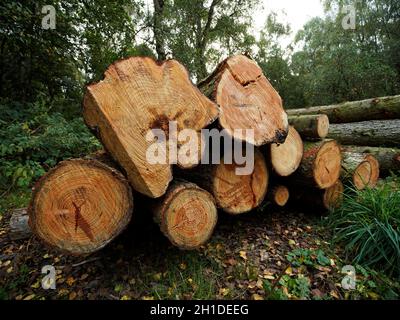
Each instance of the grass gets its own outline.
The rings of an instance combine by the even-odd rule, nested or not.
[[[399,180],[392,178],[384,184],[374,189],[369,189],[362,191],[351,189],[349,193],[344,195],[344,202],[342,207],[331,213],[329,220],[329,226],[334,232],[334,240],[343,244],[347,255],[352,258],[354,263],[379,270],[391,276],[400,276],[400,198]]]
[[[0,216],[4,215],[4,213],[8,211],[13,209],[26,207],[29,203],[31,195],[31,190],[29,189],[18,189],[20,190],[15,190],[12,192],[6,192],[0,193]]]

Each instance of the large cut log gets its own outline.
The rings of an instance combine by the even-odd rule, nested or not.
[[[269,174],[265,159],[261,152],[255,149],[254,158],[254,169],[251,174],[245,175],[237,174],[237,169],[243,168],[243,165],[231,164],[225,164],[222,158],[220,164],[208,165],[202,165],[191,170],[183,170],[176,173],[178,175],[197,184],[201,187],[208,191],[214,196],[217,206],[229,214],[236,215],[248,212],[254,209],[260,205],[264,199],[266,195],[268,187]]]
[[[217,103],[220,107],[219,123],[222,128],[227,130],[228,134],[239,140],[244,140],[254,145],[259,146],[272,142],[281,143],[285,140],[288,129],[288,125],[287,116],[282,106],[282,101],[279,95],[269,82],[256,62],[243,55],[236,55],[225,60],[217,66],[216,70],[206,79],[199,83],[200,90]],[[254,129],[254,137],[245,138],[242,134],[241,130]],[[235,132],[236,129],[240,130]]]
[[[308,211],[312,211],[316,209],[323,209],[332,210],[338,208],[342,205],[343,201],[343,195],[344,187],[341,181],[339,179],[335,184],[330,187],[326,189],[319,189],[307,187],[303,188],[294,187],[290,190],[294,200],[298,203],[305,205]]]
[[[284,207],[287,203],[289,199],[290,195],[289,190],[286,186],[282,185],[276,185],[272,187],[271,186],[270,190],[267,195],[268,200],[274,205],[280,207]]]
[[[84,117],[87,125],[96,132],[106,149],[112,156],[124,169],[132,186],[136,191],[153,198],[161,197],[165,192],[172,178],[171,164],[177,164],[176,155],[179,151],[180,133],[185,129],[192,129],[198,132],[216,119],[218,115],[218,107],[201,93],[191,82],[187,70],[174,59],[159,63],[147,57],[133,57],[128,59],[118,61],[111,65],[105,73],[104,80],[88,86],[84,99]],[[160,147],[153,153],[149,152],[155,144],[151,129],[158,130],[157,136]],[[181,140],[187,140],[185,135]],[[194,162],[199,162],[200,156]],[[158,134],[165,136],[158,137]]]
[[[379,177],[379,163],[375,157],[370,154],[366,154],[355,152],[342,152],[342,162],[341,181],[350,181],[357,190],[362,190],[366,188],[371,188],[375,187],[378,181]]]
[[[392,96],[370,99],[359,101],[341,103],[336,105],[312,107],[300,109],[292,109],[286,110],[289,116],[324,114],[328,116],[331,123],[341,123],[356,122],[372,120],[396,119],[400,118],[400,95],[396,96]]]
[[[335,184],[339,178],[341,169],[341,151],[339,146],[335,140],[326,140],[325,141],[315,142],[306,142],[304,145],[304,151],[301,163],[297,171],[288,178],[291,183],[323,189],[329,188]]]
[[[348,145],[346,146],[342,146],[342,151],[346,152],[350,152],[372,154],[376,158],[379,163],[380,176],[384,177],[389,176],[392,172],[397,173],[395,172],[400,172],[400,149],[392,148],[379,147],[359,146],[352,146]]]
[[[383,120],[359,122],[355,123],[331,124],[328,136],[329,138],[334,139],[343,144],[352,145],[384,146],[393,147],[398,147],[400,144],[400,118],[395,120]]]
[[[30,228],[28,222],[29,217],[26,208],[19,208],[21,209],[16,209],[11,212],[11,215],[9,225],[9,238],[12,240],[20,240],[28,238],[32,235],[32,233]]]
[[[318,115],[313,115],[293,116],[289,116],[289,122],[299,133],[304,139],[318,140],[323,139],[328,135],[329,129],[329,118],[323,114]]]
[[[47,173],[36,183],[28,210],[29,216],[29,224],[34,234],[47,244],[64,252],[75,255],[92,253],[102,248],[119,234],[128,224],[131,218],[133,206],[133,201],[131,189],[127,181],[121,173],[115,169],[94,159],[75,159],[61,162]]]
[[[277,175],[285,177],[290,175],[297,170],[301,162],[303,155],[303,142],[300,136],[294,127],[290,126],[289,130],[288,135],[284,143],[280,144],[270,144],[270,156],[272,167]]]
[[[157,203],[154,207],[154,219],[160,225],[160,229],[169,240],[176,246],[182,249],[189,250],[195,249],[206,243],[211,236],[215,227],[217,220],[217,209],[213,198],[211,194],[192,183],[181,181],[172,182],[164,197],[157,199]]]

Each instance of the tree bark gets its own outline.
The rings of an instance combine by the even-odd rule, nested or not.
[[[289,116],[289,123],[298,131],[302,138],[307,139],[315,140],[319,140],[323,139],[328,135],[329,129],[329,118],[325,115],[303,115],[301,116]]]
[[[254,209],[260,205],[264,199],[267,192],[269,176],[269,174],[265,159],[259,150],[255,149],[254,160],[254,169],[251,175],[238,175],[236,169],[243,167],[235,164],[224,164],[222,160],[220,164],[208,165],[202,165],[191,170],[182,170],[176,173],[185,179],[193,182],[208,191],[214,196],[217,206],[229,214],[236,215],[248,212]]]
[[[165,44],[164,40],[165,36],[162,26],[163,22],[164,0],[153,0],[154,11],[153,20],[153,28],[154,36],[156,47],[157,57],[159,61],[162,61],[166,59]]]
[[[289,199],[290,195],[289,190],[286,186],[282,185],[276,185],[272,187],[271,186],[270,190],[267,195],[268,201],[269,199],[273,205],[280,207],[284,207],[287,203]]]
[[[61,162],[47,173],[36,183],[28,210],[29,216],[29,224],[34,234],[47,244],[69,254],[77,255],[92,253],[102,248],[124,230],[131,218],[133,206],[132,191],[127,181],[121,173],[115,169],[94,159],[75,159]]]
[[[168,147],[170,140],[174,146],[179,142],[176,137],[183,129],[192,129],[198,132],[216,119],[218,115],[218,107],[203,95],[191,82],[185,68],[175,60],[169,60],[158,64],[150,58],[142,57],[133,57],[123,60],[117,61],[107,69],[104,80],[88,86],[84,101],[84,117],[88,126],[96,131],[105,148],[126,172],[130,183],[135,190],[147,196],[154,198],[161,197],[166,191],[169,183],[172,179],[171,163],[176,163],[168,157],[169,151]],[[149,163],[148,154],[150,148],[155,146],[155,141],[148,138],[153,128],[164,134],[164,139],[158,140],[158,152],[153,154],[163,155],[161,160],[153,159],[156,164]],[[177,126],[176,130],[170,131],[172,120]]]
[[[272,167],[277,175],[285,177],[290,175],[297,170],[301,162],[303,155],[303,142],[300,136],[294,127],[291,126],[289,129],[288,135],[284,143],[280,144],[270,144],[270,154]]]
[[[395,172],[400,172],[400,149],[392,148],[379,147],[359,146],[342,146],[342,151],[347,152],[354,152],[367,154],[371,154],[376,158],[379,163],[380,168],[380,176],[385,177],[389,176],[392,172],[397,173]]]
[[[169,240],[176,246],[182,249],[189,250],[195,249],[206,243],[211,236],[216,225],[217,219],[217,209],[213,197],[206,191],[200,188],[195,184],[183,181],[174,181],[163,198],[158,199],[153,211],[155,221],[160,225],[160,229]]]
[[[341,181],[350,181],[357,190],[362,190],[366,188],[371,188],[375,187],[378,181],[379,177],[379,162],[373,155],[354,152],[342,152],[342,162]]]
[[[306,142],[304,145],[304,151],[301,163],[298,169],[295,173],[288,177],[288,181],[293,184],[315,187],[322,189],[326,189],[334,185],[337,181],[339,179],[341,167],[341,151],[339,146],[335,140],[326,140],[325,141],[315,142]]]
[[[259,146],[269,143],[284,143],[288,132],[288,125],[286,113],[283,109],[281,98],[263,74],[261,68],[252,60],[243,55],[237,55],[224,60],[209,77],[199,83],[200,90],[218,104],[221,110],[219,120],[220,126],[227,131],[229,135],[237,139]],[[254,129],[254,137],[243,137],[242,135],[246,129]]]
[[[286,110],[289,116],[324,114],[328,115],[330,123],[339,123],[358,122],[372,120],[377,120],[396,119],[400,118],[400,95],[392,96],[377,98],[351,102],[347,102],[335,105],[314,107],[299,109],[292,109]]]
[[[29,217],[26,208],[22,208],[20,209],[16,209],[11,212],[11,216],[9,224],[10,229],[9,232],[9,238],[12,240],[20,240],[28,238],[32,235],[32,233],[30,228],[28,222]]]
[[[400,144],[400,119],[398,120],[394,120],[368,121],[355,123],[337,124],[332,124],[330,127],[330,131],[328,135],[329,138],[334,139],[343,144],[348,145],[358,145],[379,146],[398,147]]]

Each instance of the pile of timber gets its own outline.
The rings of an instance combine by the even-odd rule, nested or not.
[[[398,154],[362,147],[341,147],[338,142],[344,140],[330,131],[330,113],[289,110],[289,118],[282,105],[282,100],[255,61],[244,55],[231,56],[219,64],[213,73],[194,87],[185,68],[176,60],[157,62],[147,57],[133,57],[115,62],[106,71],[102,81],[89,85],[84,96],[83,114],[86,123],[103,145],[105,151],[80,159],[65,160],[47,173],[36,183],[28,212],[30,230],[48,245],[73,255],[92,253],[102,248],[125,229],[135,215],[134,197],[137,192],[144,195],[146,208],[151,212],[161,231],[176,246],[182,249],[193,250],[205,244],[212,235],[220,211],[233,216],[252,211],[265,201],[282,208],[291,198],[300,202],[312,203],[327,209],[336,208],[342,199],[343,185],[341,181],[352,180],[360,188],[374,185],[379,175],[379,164],[394,168]],[[215,150],[196,142],[196,153],[184,146],[192,138],[183,134],[190,128],[196,137],[202,137],[201,130],[206,128],[223,132],[238,144],[254,147],[254,169],[248,174],[238,174],[244,164],[224,157],[234,152],[224,147],[219,148],[222,154],[214,155]],[[377,112],[395,117],[399,108],[396,100],[386,99],[385,102],[391,109]],[[148,154],[157,141],[157,155],[166,159],[165,163],[149,161]],[[27,219],[23,218],[14,219],[14,230],[26,235],[21,227]],[[203,164],[203,156],[212,149],[211,158],[220,160],[217,163]],[[149,137],[149,130],[158,130],[162,137]],[[367,102],[356,103],[360,108],[368,108]],[[245,135],[243,131],[251,128],[253,135]],[[365,116],[365,111],[356,113]]]

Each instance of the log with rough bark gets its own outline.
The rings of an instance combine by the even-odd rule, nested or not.
[[[211,194],[199,187],[195,184],[183,181],[175,181],[171,183],[165,196],[156,200],[157,202],[153,209],[155,221],[160,225],[160,229],[169,240],[176,246],[182,249],[189,250],[195,249],[206,243],[211,236],[215,227],[217,220],[217,210],[214,199]]]
[[[326,115],[323,114],[319,115],[313,115],[293,116],[289,116],[289,123],[298,131],[302,138],[307,139],[317,140],[324,139],[328,135],[329,129],[329,119]]]
[[[297,131],[294,127],[290,126],[289,130],[288,135],[284,143],[280,144],[270,144],[270,158],[272,167],[277,175],[285,177],[290,175],[297,170],[301,162],[303,155],[303,142],[300,136]]]
[[[271,202],[273,204],[280,207],[284,207],[287,203],[289,199],[290,195],[289,190],[286,186],[282,185],[276,185],[272,187],[271,186],[270,190],[267,195],[268,198]]]
[[[34,234],[47,244],[69,254],[78,255],[91,253],[102,248],[124,230],[131,218],[133,206],[132,191],[127,181],[119,171],[99,161],[92,159],[74,159],[61,162],[47,173],[36,183],[28,210],[29,216],[29,224]]]
[[[291,183],[323,189],[329,188],[335,184],[339,178],[341,169],[341,152],[340,147],[336,141],[332,140],[323,140],[325,141],[313,142],[308,142],[304,143],[304,151],[302,161],[297,171],[287,178]]]
[[[219,125],[224,129],[232,136],[237,139],[246,141],[257,146],[273,142],[280,143],[284,142],[288,129],[288,125],[287,116],[282,106],[282,101],[279,95],[269,82],[256,62],[243,55],[237,55],[224,60],[209,77],[199,83],[200,90],[217,103],[220,107]],[[241,131],[245,129],[254,129],[254,137],[244,138]],[[240,130],[235,132],[236,128]]]
[[[198,132],[203,128],[210,124],[218,117],[219,111],[218,106],[203,95],[190,81],[188,72],[181,64],[174,60],[170,60],[160,63],[148,57],[134,57],[115,62],[106,70],[104,79],[98,83],[88,86],[84,99],[84,117],[87,125],[95,131],[106,149],[125,171],[132,186],[135,190],[147,196],[154,198],[160,197],[165,193],[172,178],[172,172],[171,165],[176,163],[175,155],[179,152],[180,134],[184,129],[192,129]],[[155,136],[151,133],[152,129],[156,130],[157,142],[166,142],[155,145]],[[200,155],[194,162],[199,163]],[[181,140],[186,140],[185,135]],[[153,152],[152,146],[156,147]]]
[[[341,123],[356,122],[372,120],[396,119],[400,118],[400,95],[395,96],[383,97],[359,101],[347,102],[335,105],[314,107],[299,109],[292,109],[286,110],[289,116],[324,114],[328,116],[331,123]]]
[[[19,208],[21,209],[16,209],[11,212],[11,215],[9,225],[10,229],[9,230],[9,238],[12,240],[20,240],[28,238],[32,235],[31,229],[30,228],[28,222],[29,217],[26,208]]]
[[[260,205],[264,199],[268,189],[269,173],[265,159],[261,152],[255,149],[254,158],[254,169],[251,174],[242,175],[237,172],[238,169],[243,169],[243,165],[231,164],[225,164],[222,158],[220,164],[206,165],[202,165],[191,170],[180,170],[177,175],[189,181],[191,181],[208,191],[214,196],[217,206],[229,214],[236,215],[248,212],[254,209]]]
[[[379,163],[373,155],[354,152],[342,152],[342,162],[341,181],[350,181],[357,190],[362,190],[366,188],[371,188],[375,187],[378,181],[379,177]]]
[[[365,145],[382,147],[380,146],[396,147],[400,146],[400,118],[395,120],[381,120],[360,122],[354,123],[332,124],[328,135],[329,138],[334,139],[343,144],[352,145]]]
[[[392,148],[379,147],[359,146],[352,146],[348,145],[346,146],[342,146],[342,151],[347,152],[365,153],[373,155],[377,160],[379,164],[380,174],[383,177],[389,176],[393,172],[400,172],[400,149]]]
[[[298,203],[304,204],[307,208],[307,210],[312,212],[313,209],[317,208],[321,208],[331,210],[338,208],[342,205],[343,201],[343,195],[344,187],[341,181],[339,179],[335,184],[330,187],[326,189],[320,189],[305,187],[307,188],[300,188],[295,187],[291,190],[292,198]]]

